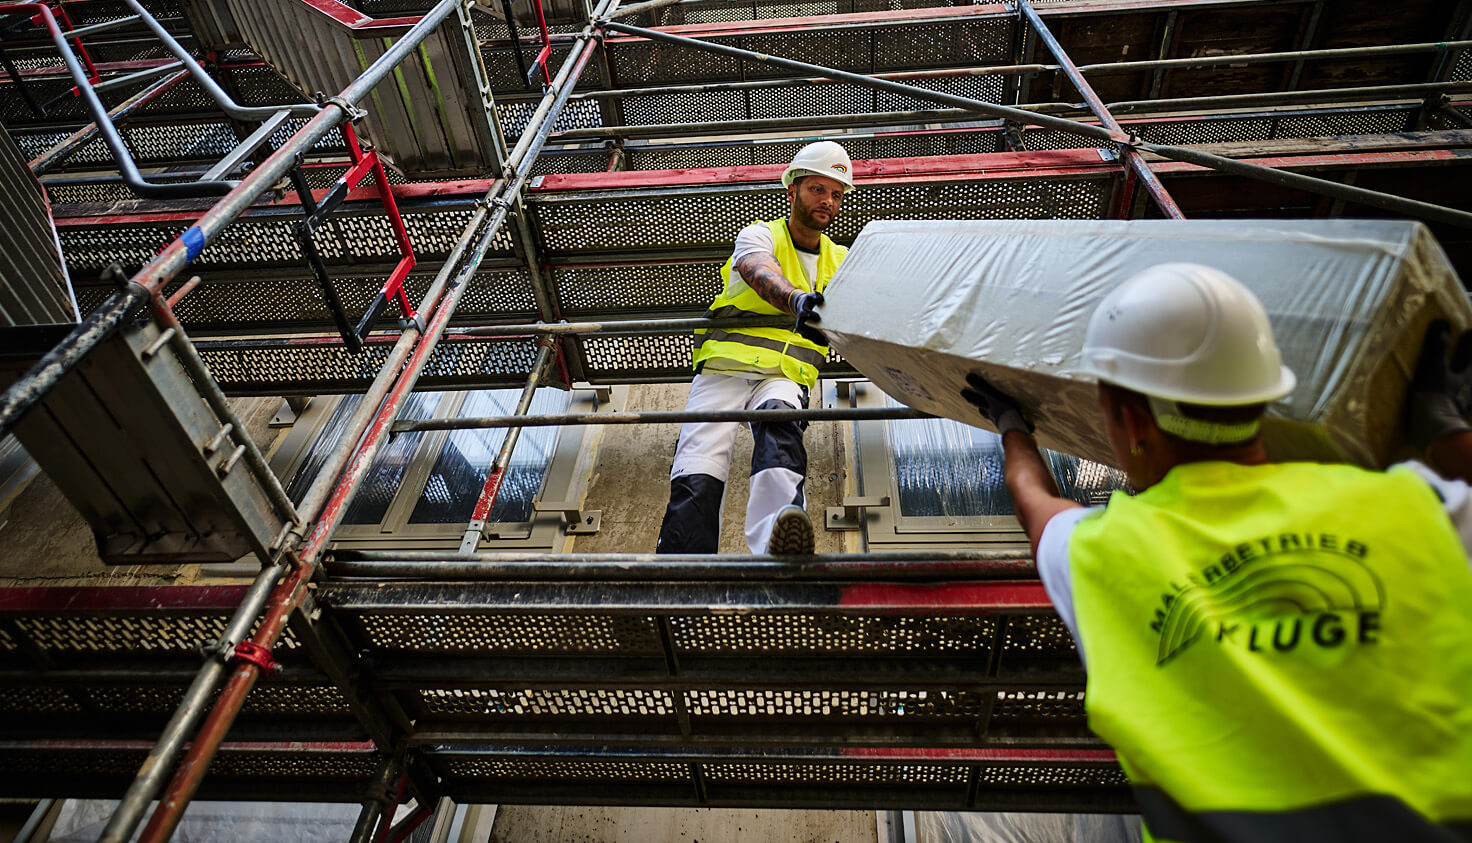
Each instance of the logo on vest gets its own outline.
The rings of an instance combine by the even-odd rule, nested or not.
[[[1377,643],[1385,597],[1381,582],[1364,562],[1370,551],[1365,543],[1333,534],[1302,532],[1267,536],[1236,544],[1163,594],[1149,626],[1159,637],[1157,666],[1162,666],[1199,641],[1259,654],[1288,653],[1306,647],[1330,649],[1346,646]]]

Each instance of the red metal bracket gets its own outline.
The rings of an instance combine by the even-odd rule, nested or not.
[[[87,50],[79,38],[74,37],[68,39],[76,47],[80,60],[86,69],[89,83],[96,84],[100,81],[100,75]],[[69,17],[63,2],[56,0],[54,10],[65,31],[69,33],[76,28]],[[38,14],[33,19],[33,23],[39,26],[45,26],[42,16]],[[73,92],[80,94],[79,88],[74,87]]]
[[[254,664],[265,673],[273,673],[281,669],[280,663],[274,660],[269,649],[248,641],[234,644],[231,661],[244,661]]]
[[[379,155],[374,148],[362,149],[349,119],[339,126],[344,144],[352,161],[349,168],[322,197],[319,204],[299,166],[290,172],[300,201],[308,215],[293,230],[299,245],[322,289],[325,302],[349,351],[358,354],[378,319],[391,301],[396,302],[403,316],[401,326],[406,328],[411,324],[423,331],[424,325],[407,296],[403,283],[416,263],[413,248]],[[373,175],[379,199],[386,211],[398,248],[400,259],[362,317],[354,325],[345,311],[326,265],[313,242],[312,235],[366,178],[369,173]]]
[[[541,70],[545,86],[551,86],[551,79],[549,67],[551,48],[550,34],[546,22],[542,0],[533,0],[543,45],[536,57],[529,71],[527,81],[529,85],[531,81],[531,76],[535,74],[538,68]]]
[[[390,221],[402,256],[378,295],[384,299],[393,299],[398,302],[405,321],[417,321],[417,315],[403,288],[403,282],[417,262],[413,249],[389,182],[376,149],[362,150],[351,122],[344,122],[341,128],[347,150],[354,163],[349,172],[349,188],[353,187],[366,171],[371,170],[378,186],[381,199]]]

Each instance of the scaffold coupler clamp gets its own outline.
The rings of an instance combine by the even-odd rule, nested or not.
[[[422,313],[414,312],[409,316],[400,318],[398,322],[400,329],[405,331],[411,328],[417,329],[422,334],[427,332],[426,321]]]
[[[356,123],[367,116],[367,111],[353,104],[339,95],[327,97],[319,93],[317,99],[317,105],[324,107],[329,104],[336,105],[343,110],[347,122]]]
[[[511,199],[504,193],[491,198],[482,197],[477,203],[483,207],[493,216],[497,211],[502,211],[508,219],[516,217],[517,211],[516,207]]]
[[[248,641],[233,643],[227,641],[207,640],[200,645],[199,652],[205,657],[217,660],[226,665],[243,661],[253,663],[265,673],[274,673],[281,669],[280,663],[274,660],[270,650]]]
[[[264,673],[275,673],[281,669],[281,664],[273,658],[269,649],[248,641],[244,641],[234,645],[230,658],[231,662],[248,662],[255,665]]]

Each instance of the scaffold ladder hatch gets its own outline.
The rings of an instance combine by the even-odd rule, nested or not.
[[[467,2],[461,3],[395,67],[392,83],[377,87],[363,103],[362,133],[375,144],[384,161],[403,173],[418,176],[461,177],[473,175],[500,175],[504,166],[505,146]],[[217,24],[203,30],[222,42],[206,45],[211,49],[226,49],[224,30],[235,34],[310,100],[346,88],[404,32],[403,19],[377,20],[338,0],[207,0],[186,5],[186,13],[196,18],[207,13]]]
[[[294,518],[281,495],[272,496],[274,477],[264,475],[260,461],[245,457],[255,447],[200,365],[191,371],[192,351],[178,325],[133,314],[52,388],[15,427],[15,435],[93,527],[101,560],[115,564],[233,561],[250,553],[267,560],[283,529]],[[74,329],[74,310],[56,296],[57,276],[64,279],[45,195],[8,136],[0,136],[0,183],[9,220],[9,252],[26,260],[0,262],[0,281],[8,324],[0,332],[9,366],[29,367],[48,350],[57,331]],[[10,302],[34,303],[19,309]]]

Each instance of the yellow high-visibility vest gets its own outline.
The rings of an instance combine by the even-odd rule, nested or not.
[[[739,368],[757,372],[780,372],[785,377],[807,387],[814,386],[828,349],[811,342],[786,327],[731,329],[697,329],[693,363],[698,370],[705,361],[717,359],[737,366],[723,365],[722,369]],[[823,292],[848,250],[821,234],[815,280],[807,278],[788,229],[786,218],[760,223],[768,227],[775,239],[775,256],[783,274],[796,288],[805,292]],[[729,258],[720,271],[724,286],[706,314],[712,318],[764,315],[782,315],[783,311],[768,302],[743,282],[737,283],[732,296],[732,262]]]
[[[1160,483],[1133,497],[1116,491],[1104,511],[1084,517],[1070,537],[1069,552],[1077,624],[1088,665],[1086,704],[1090,728],[1116,748],[1154,840],[1268,841],[1441,839],[1451,829],[1472,830],[1472,579],[1466,552],[1438,497],[1425,481],[1403,466],[1380,474],[1345,465],[1203,463],[1177,465]]]

